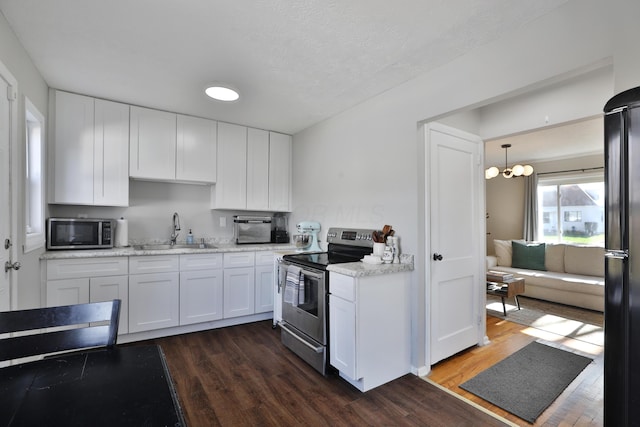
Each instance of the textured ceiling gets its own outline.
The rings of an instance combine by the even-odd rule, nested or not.
[[[501,37],[566,2],[562,0],[517,1],[503,0],[170,0],[0,0],[0,9],[49,85],[56,88],[119,101],[289,133],[297,132],[449,61],[476,47]],[[204,85],[213,81],[228,82],[240,89],[242,99],[226,105],[210,100],[203,93]]]

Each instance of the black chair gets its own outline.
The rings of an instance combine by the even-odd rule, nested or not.
[[[117,299],[112,301],[22,310],[6,312],[0,312],[0,361],[10,360],[39,355],[44,355],[66,351],[99,347],[112,348],[116,345],[121,301]],[[2,337],[3,334],[15,336]],[[49,331],[45,328],[56,328]]]

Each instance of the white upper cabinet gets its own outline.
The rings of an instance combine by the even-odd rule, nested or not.
[[[247,179],[247,127],[225,123],[218,123],[217,177],[215,189],[214,206],[212,207],[219,209],[246,209]]]
[[[52,91],[53,110],[53,149],[50,156],[53,182],[49,199],[50,203],[60,204],[128,206],[128,168],[129,106],[127,105],[59,91]]]
[[[94,204],[101,205],[127,206],[129,198],[129,172],[128,168],[129,146],[129,105],[97,99],[95,100],[94,155]]]
[[[291,211],[291,193],[292,171],[292,136],[271,132],[269,134],[270,143],[269,158],[269,211]]]
[[[230,209],[260,211],[291,211],[291,153],[292,147],[291,136],[230,124],[218,123],[218,149],[217,158],[218,172],[212,205],[213,209]]]
[[[247,138],[247,201],[246,208],[249,210],[269,210],[269,152],[270,148],[269,133],[263,130],[249,128]]]
[[[177,137],[175,178],[179,181],[188,181],[208,183],[214,183],[216,179],[217,121],[188,116],[177,115]]]
[[[216,121],[150,109],[131,106],[130,159],[129,173],[132,178],[165,181],[195,182],[202,183],[214,183],[216,178]]]
[[[129,173],[131,177],[155,180],[175,180],[176,152],[176,114],[144,108],[132,106],[130,110],[130,158]]]

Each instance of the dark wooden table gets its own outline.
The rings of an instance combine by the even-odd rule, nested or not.
[[[521,310],[520,304],[517,296],[525,292],[525,282],[523,278],[514,278],[501,282],[493,282],[487,281],[487,294],[492,295],[500,296],[502,302],[504,315],[507,316],[505,301],[505,297],[509,298],[514,297],[518,310]],[[499,288],[495,289],[495,285],[499,286]]]
[[[114,350],[97,350],[54,357],[4,368],[0,368],[0,426],[186,426],[162,351],[158,345],[117,346]]]

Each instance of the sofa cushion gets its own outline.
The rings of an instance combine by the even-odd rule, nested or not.
[[[495,254],[497,258],[497,265],[501,266],[510,267],[512,264],[512,247],[511,240],[494,240],[494,248]]]
[[[557,272],[561,273],[565,272],[564,266],[565,250],[565,244],[551,244],[547,243],[545,250],[545,266],[547,271]]]
[[[566,245],[565,251],[564,268],[567,273],[590,276],[604,277],[604,248],[592,246],[584,246]]]
[[[517,268],[521,268],[535,270],[546,270],[545,265],[545,243],[525,243],[514,241],[512,243],[512,267]]]

